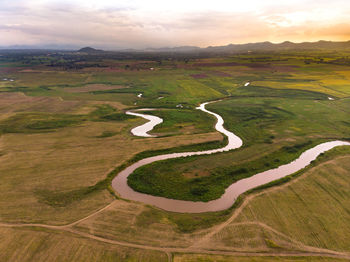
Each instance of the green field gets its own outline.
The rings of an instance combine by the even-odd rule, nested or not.
[[[316,100],[308,98],[303,99],[297,98],[238,98],[225,100],[208,106],[210,110],[220,114],[225,120],[225,126],[243,139],[244,143],[243,148],[228,153],[169,160],[158,162],[139,168],[129,178],[128,182],[131,187],[142,192],[178,199],[207,201],[220,197],[228,186],[238,180],[289,162],[295,159],[308,148],[318,143],[332,139],[345,140],[349,138],[350,126],[347,121],[348,113],[338,109],[350,100],[339,100],[335,101],[323,100]],[[290,96],[298,95],[298,91],[290,91]]]
[[[334,140],[350,140],[350,65],[333,62],[349,54],[342,51],[326,52],[317,50],[312,52],[296,51],[223,55],[204,57],[190,57],[188,61],[181,58],[158,57],[113,59],[108,57],[88,58],[85,63],[100,63],[100,67],[67,68],[49,66],[57,57],[32,56],[31,65],[16,56],[0,57],[0,261],[171,261],[235,261],[344,261],[349,258],[349,216],[350,150],[345,148],[337,148],[321,157],[308,168],[270,188],[259,189],[246,194],[231,208],[225,211],[199,214],[184,214],[167,212],[141,203],[120,199],[111,188],[111,179],[126,166],[145,157],[172,152],[194,151],[221,147],[227,142],[214,128],[215,118],[195,108],[202,102],[222,99],[206,107],[224,118],[226,128],[242,138],[244,147],[229,152],[161,161],[137,169],[129,178],[128,184],[137,191],[178,199],[206,201],[218,198],[230,184],[238,180],[292,161],[307,149],[319,143]],[[146,113],[162,117],[164,122],[151,131],[157,138],[143,138],[132,136],[130,129],[145,122],[144,119],[126,115],[125,110],[155,107]],[[37,59],[45,59],[45,63],[36,63]],[[2,81],[6,77],[15,81]]]

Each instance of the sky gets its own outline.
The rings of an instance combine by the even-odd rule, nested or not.
[[[286,41],[300,42],[307,41],[329,40],[338,41],[350,40],[350,0],[344,0],[211,0],[171,0],[59,0],[0,0],[0,47],[19,45],[36,46],[80,47],[91,46],[108,50],[115,50],[129,48],[150,48],[182,46],[189,45],[202,47],[224,45],[232,43],[243,43],[268,41],[276,43]]]

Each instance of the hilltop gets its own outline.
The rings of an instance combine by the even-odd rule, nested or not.
[[[80,49],[79,48],[78,52],[93,53],[98,52],[102,52],[103,50],[96,49],[91,47],[85,47]]]

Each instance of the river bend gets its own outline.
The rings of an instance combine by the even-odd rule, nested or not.
[[[322,153],[338,146],[350,145],[350,142],[340,141],[333,141],[320,144],[304,152],[295,160],[289,163],[273,169],[268,170],[238,181],[232,184],[226,189],[224,194],[220,198],[206,202],[189,201],[170,199],[164,197],[154,196],[138,192],[129,187],[127,183],[127,177],[131,174],[138,168],[156,161],[198,155],[204,155],[232,150],[241,147],[243,143],[241,139],[233,133],[227,130],[223,126],[224,122],[223,118],[219,115],[206,109],[205,106],[211,102],[207,102],[200,105],[197,109],[201,110],[216,117],[217,121],[214,129],[228,137],[228,142],[226,146],[221,148],[203,151],[176,153],[167,154],[145,158],[136,162],[120,172],[112,181],[112,187],[122,198],[142,202],[169,211],[185,213],[190,213],[213,212],[227,209],[231,207],[239,195],[251,189],[292,174],[306,167]],[[140,136],[151,137],[148,133],[156,125],[163,121],[160,117],[136,113],[128,111],[127,114],[143,117],[150,121],[131,130],[132,134]]]

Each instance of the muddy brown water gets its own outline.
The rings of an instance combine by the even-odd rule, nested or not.
[[[123,198],[136,201],[155,206],[168,211],[186,213],[196,213],[220,211],[231,207],[239,195],[249,190],[292,174],[306,167],[322,153],[338,146],[350,145],[350,142],[340,141],[333,141],[320,144],[302,153],[299,158],[289,163],[273,169],[268,170],[238,181],[232,184],[226,189],[224,194],[220,198],[207,202],[176,200],[163,197],[154,196],[134,191],[133,189],[128,186],[127,181],[128,176],[135,170],[140,167],[157,161],[181,157],[185,157],[197,155],[204,155],[232,150],[241,147],[243,143],[241,139],[237,136],[223,127],[224,121],[221,116],[206,109],[205,105],[212,102],[207,102],[200,105],[199,109],[216,117],[217,121],[215,129],[228,137],[228,143],[225,147],[211,150],[193,152],[173,153],[150,157],[141,160],[131,165],[119,173],[112,181],[112,186],[117,193]],[[149,129],[151,125],[144,125],[137,127],[144,130],[138,129],[140,135],[144,131],[149,136],[148,132],[155,126],[155,122],[158,117],[141,114],[137,115],[154,122],[152,123],[153,127]]]

